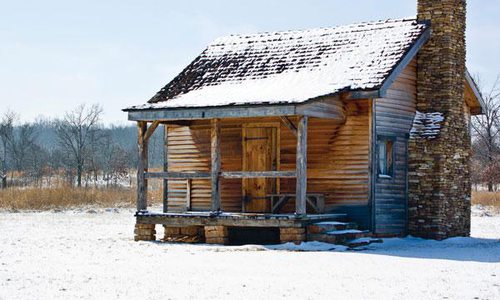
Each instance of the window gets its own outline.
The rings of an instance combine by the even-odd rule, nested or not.
[[[378,171],[379,177],[393,177],[394,161],[394,140],[390,138],[384,137],[379,137],[377,144],[378,154]]]

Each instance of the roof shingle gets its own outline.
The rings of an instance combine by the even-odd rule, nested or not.
[[[263,104],[298,103],[322,96],[333,94],[345,90],[367,90],[379,88],[411,47],[427,28],[426,24],[419,23],[414,19],[400,19],[356,24],[331,28],[323,28],[300,31],[273,32],[249,35],[234,35],[217,39],[211,44],[184,70],[153,97],[147,104],[132,107],[129,109],[150,109],[188,107],[203,107],[250,104]]]

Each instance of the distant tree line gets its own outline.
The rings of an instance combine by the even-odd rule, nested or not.
[[[65,113],[62,118],[52,119],[41,119],[27,123],[20,123],[18,114],[10,111],[4,112],[0,117],[0,187],[34,185],[39,187],[56,185],[62,182],[78,186],[86,186],[93,184],[115,185],[132,176],[135,172],[137,160],[137,129],[134,123],[129,126],[105,126],[102,122],[102,108],[98,105],[80,105],[73,110]],[[500,184],[500,75],[489,90],[481,89],[485,104],[482,115],[473,117],[472,124],[473,131],[471,173],[472,181],[476,188],[483,187],[495,192]],[[161,130],[157,130],[150,140],[149,147],[150,167],[158,167],[162,165],[162,154],[163,148]],[[477,83],[481,88],[481,81],[476,78]]]
[[[0,188],[6,188],[10,186],[54,186],[62,183],[74,185],[79,187],[98,184],[107,186],[130,181],[130,177],[135,171],[137,159],[137,130],[135,125],[125,126],[104,126],[102,120],[102,108],[98,105],[80,105],[73,110],[65,113],[64,117],[55,119],[39,119],[33,122],[25,123],[19,122],[19,115],[11,110],[0,115]],[[151,165],[161,165],[162,137],[155,133],[152,138],[150,147],[151,155]]]
[[[475,116],[472,121],[473,135],[473,141],[472,145],[473,155],[471,169],[472,181],[476,188],[480,186],[486,187],[488,191],[496,191],[500,182],[500,77],[499,76],[489,90],[482,89],[482,93],[485,104],[483,108],[483,115]],[[477,83],[481,87],[482,85],[480,80],[476,79]]]

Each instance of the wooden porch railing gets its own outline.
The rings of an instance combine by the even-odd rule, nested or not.
[[[164,172],[148,172],[148,141],[155,129],[159,126],[160,122],[156,121],[148,127],[146,121],[138,121],[138,136],[139,160],[137,180],[138,180],[137,193],[137,211],[147,210],[147,179],[163,179],[163,190],[164,188],[163,200],[164,212],[167,212],[168,202],[168,180],[184,179],[189,181],[193,179],[211,179],[211,208],[213,212],[219,212],[221,207],[220,178],[227,178],[235,179],[242,178],[296,178],[296,215],[306,215],[307,191],[307,138],[308,116],[300,116],[296,131],[297,140],[296,171],[268,171],[256,172],[248,171],[226,172],[221,172],[220,139],[221,131],[219,119],[213,119],[211,123],[211,164],[212,168],[210,172],[168,172],[167,124],[165,125],[164,132]]]
[[[253,172],[237,171],[235,172],[220,172],[218,177],[225,178],[233,179],[244,178],[296,178],[296,171],[267,171]],[[210,179],[212,175],[208,172],[145,172],[143,176],[147,179]]]

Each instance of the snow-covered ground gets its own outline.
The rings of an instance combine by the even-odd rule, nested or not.
[[[364,251],[352,252],[329,244],[311,243],[297,248],[290,245],[273,247],[249,246],[232,247],[132,242],[134,219],[130,210],[49,212],[35,213],[0,213],[0,299],[205,299],[236,298],[273,299],[278,298],[313,299],[500,299],[500,216],[475,208],[473,219],[473,237],[449,239],[443,242],[427,241],[414,238],[398,239],[386,239],[384,243],[375,245]],[[289,251],[295,249],[317,251]]]

